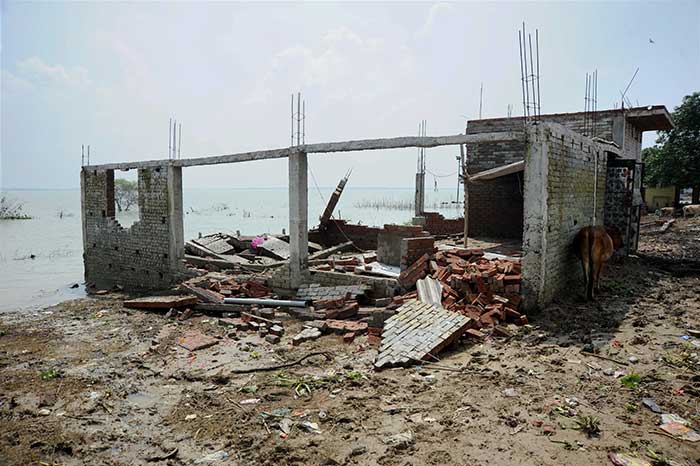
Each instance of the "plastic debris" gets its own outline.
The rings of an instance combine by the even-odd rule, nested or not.
[[[317,423],[316,423],[309,421],[304,421],[299,424],[299,426],[311,432],[319,434],[321,433],[321,431]]]
[[[691,442],[700,442],[700,433],[699,433],[688,426],[689,422],[686,420],[675,414],[669,413],[661,415],[662,421],[662,425],[658,426],[661,430],[679,439]]]

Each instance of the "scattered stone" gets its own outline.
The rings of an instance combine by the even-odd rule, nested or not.
[[[222,450],[211,453],[195,461],[195,464],[206,464],[213,463],[221,461],[224,461],[229,458],[229,454]]]
[[[322,335],[321,331],[317,328],[306,328],[303,330],[292,339],[292,345],[296,346],[304,342],[309,340],[313,340],[318,338]]]
[[[607,368],[603,370],[603,374],[607,376],[612,376],[614,373],[615,372],[613,368]]]
[[[635,356],[630,356],[628,359],[629,362],[633,364],[639,362],[639,358],[638,358]]]
[[[217,339],[207,336],[199,332],[190,332],[183,337],[179,339],[178,345],[190,351],[195,351],[206,348],[210,347],[218,343]]]
[[[654,400],[650,398],[643,398],[642,401],[643,404],[654,413],[660,414],[662,413],[662,409],[658,406]]]
[[[279,335],[269,334],[265,337],[265,339],[268,343],[275,344],[279,343],[281,339]]]

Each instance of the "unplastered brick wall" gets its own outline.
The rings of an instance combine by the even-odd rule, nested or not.
[[[469,184],[468,214],[469,218],[469,235],[473,237],[521,238],[523,229],[523,208],[522,173],[516,173],[488,181]],[[524,128],[522,119],[513,118],[509,119],[479,120],[468,121],[467,134],[476,134],[486,132],[514,132],[521,135],[517,139],[492,143],[467,144],[468,171],[472,175],[487,170],[523,160],[526,148]]]
[[[85,281],[99,288],[106,288],[116,285],[129,289],[162,289],[171,286],[187,274],[181,261],[183,257],[181,168],[168,166],[138,169],[138,195],[139,219],[129,228],[124,228],[114,219],[114,170],[93,170],[83,169],[81,173],[81,188]]]
[[[377,236],[380,229],[376,227],[369,227],[364,225],[350,224],[343,220],[339,220],[331,219],[325,226],[317,230],[313,230],[309,232],[309,240],[321,244],[325,247],[329,247],[346,242],[350,240],[358,247],[365,250],[372,250],[377,249]]]
[[[408,238],[401,239],[401,251],[400,270],[404,271],[425,254],[432,255],[435,251],[435,237],[431,236],[426,237]]]
[[[463,217],[448,219],[441,214],[436,212],[425,212],[419,217],[422,217],[421,222],[423,229],[427,231],[432,235],[444,235],[461,234],[464,230],[464,221]]]
[[[422,226],[418,225],[395,225],[387,224],[379,232],[377,242],[377,258],[378,262],[391,265],[399,266],[401,262],[402,240],[406,238],[425,237],[430,235],[428,232],[423,230]]]
[[[584,226],[603,223],[607,158],[606,151],[593,141],[561,125],[553,123],[542,123],[528,127],[528,149],[526,157],[524,194],[525,202],[523,248],[523,291],[526,307],[542,306],[567,289],[583,289],[581,265],[573,253],[572,243],[575,235]]]

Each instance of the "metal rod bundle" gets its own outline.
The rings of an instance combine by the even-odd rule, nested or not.
[[[533,51],[532,35],[525,32],[525,24],[523,21],[523,29],[519,33],[519,45],[521,76],[521,85],[522,91],[524,116],[527,121],[539,119],[541,113],[540,94],[539,38],[538,29],[535,30],[535,46]]]

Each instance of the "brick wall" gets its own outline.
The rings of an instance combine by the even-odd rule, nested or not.
[[[521,238],[523,230],[523,212],[522,173],[518,173],[479,183],[470,183],[468,207],[469,223],[469,235],[473,237],[514,238]],[[490,169],[523,160],[526,149],[526,142],[524,136],[517,140],[494,143],[467,144],[468,170],[471,175]],[[467,134],[473,134],[485,132],[523,132],[523,120],[515,118],[511,119],[485,120],[468,121]]]
[[[357,247],[366,250],[372,250],[377,249],[377,238],[380,228],[364,226],[365,225],[349,224],[343,220],[337,220],[331,219],[324,225],[315,230],[309,231],[309,241],[315,242],[327,247],[343,243],[352,240]]]
[[[427,237],[409,238],[405,238],[401,240],[401,249],[400,270],[404,271],[418,259],[426,253],[431,254],[434,252],[435,243],[435,239],[432,235]]]
[[[452,219],[446,219],[442,214],[435,212],[423,212],[422,216],[414,218],[414,223],[417,224],[416,219],[420,219],[420,225],[432,235],[443,235],[462,234],[464,230],[464,221],[463,217]]]
[[[545,123],[528,127],[528,151],[526,155],[525,184],[525,218],[523,244],[523,291],[526,307],[542,306],[566,290],[579,289],[583,292],[583,280],[580,262],[575,257],[572,246],[574,236],[582,227],[593,224],[595,207],[595,224],[602,224],[605,197],[607,154],[593,141],[570,130],[564,126],[552,123]]]
[[[428,232],[423,230],[422,226],[416,225],[391,225],[387,224],[379,231],[377,239],[377,258],[378,262],[392,265],[399,266],[401,262],[401,251],[402,239],[407,238],[422,237],[429,236]]]
[[[169,287],[183,277],[186,272],[181,263],[183,256],[181,168],[165,166],[138,170],[138,190],[139,220],[126,230],[114,219],[114,170],[81,170],[81,188],[85,281],[100,288],[106,288],[117,285],[130,289],[160,289]]]

